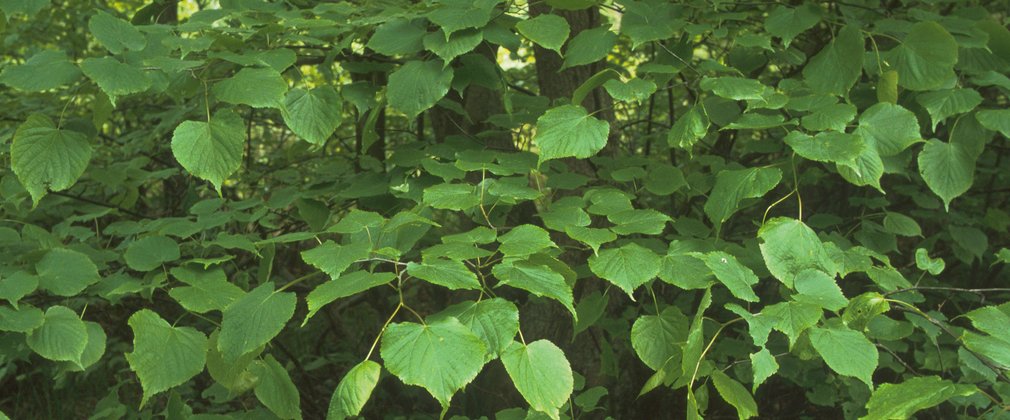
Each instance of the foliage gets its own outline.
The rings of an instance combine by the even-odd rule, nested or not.
[[[344,418],[348,417],[639,418],[684,417],[1005,418],[1010,405],[1010,287],[1010,205],[1010,34],[1006,0],[763,2],[620,0],[473,1],[143,0],[101,1],[0,0],[0,373],[0,418]]]

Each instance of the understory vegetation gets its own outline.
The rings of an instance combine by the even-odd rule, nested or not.
[[[259,419],[428,418],[550,419],[641,418],[1010,418],[1010,33],[1007,0],[683,1],[639,0],[0,0],[0,419]]]

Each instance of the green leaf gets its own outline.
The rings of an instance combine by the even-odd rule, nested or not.
[[[38,276],[30,274],[24,271],[18,271],[0,277],[0,298],[8,301],[13,308],[18,309],[18,303],[22,298],[35,291],[39,286],[39,280]]]
[[[987,306],[973,310],[965,314],[972,322],[973,326],[980,331],[993,335],[1000,335],[1005,333],[1010,327],[1010,315],[1000,310],[1000,308],[993,306]]]
[[[953,69],[958,60],[958,47],[955,38],[938,23],[930,21],[923,21],[915,24],[904,38],[902,44],[887,53],[888,61],[898,73],[898,84],[908,89],[918,91],[939,89],[956,77]]]
[[[562,70],[567,68],[590,64],[604,59],[614,47],[617,39],[617,34],[604,27],[598,27],[581,31],[569,41],[564,53],[564,62],[561,68]]]
[[[105,353],[106,347],[107,336],[102,328],[98,323],[87,321],[85,323],[88,334],[87,346],[81,356],[79,364],[71,364],[67,367],[72,371],[83,371],[98,362]]]
[[[818,133],[814,136],[810,136],[797,131],[793,131],[783,139],[799,156],[811,160],[821,162],[831,162],[844,164],[853,162],[862,154],[866,147],[863,138],[857,135],[840,132],[830,131]]]
[[[931,117],[932,123],[932,128],[935,132],[937,124],[950,116],[967,113],[976,108],[983,100],[982,96],[975,89],[967,89],[960,88],[956,89],[947,89],[922,93],[916,97],[917,102],[925,108]]]
[[[114,54],[120,54],[127,50],[139,51],[145,48],[147,41],[143,34],[135,27],[128,22],[111,15],[103,11],[99,10],[96,14],[92,16],[88,23],[88,27],[91,33],[98,42],[107,49]]]
[[[864,141],[867,145],[854,162],[841,162],[836,164],[836,168],[841,176],[847,181],[858,186],[872,186],[883,194],[883,190],[880,184],[880,180],[884,172],[884,164],[881,157],[875,147],[871,147],[871,143],[864,136]]]
[[[811,58],[809,62],[803,69],[803,76],[806,83],[817,93],[831,94],[841,96],[845,96],[861,75],[864,49],[864,40],[860,28],[855,25],[848,25],[841,29],[830,43],[816,55]]]
[[[372,361],[366,360],[351,368],[340,381],[332,395],[327,413],[327,420],[339,420],[358,415],[370,397],[379,379],[381,371],[381,365]]]
[[[334,88],[328,85],[317,87],[308,91],[301,89],[293,89],[287,93],[281,111],[285,124],[297,135],[310,143],[317,145],[323,145],[341,123],[342,101]]]
[[[820,22],[822,10],[819,5],[811,3],[805,3],[796,8],[779,5],[765,18],[764,27],[766,31],[774,36],[781,38],[785,47],[789,47],[793,39],[798,35],[813,27]]]
[[[414,60],[406,63],[389,75],[386,96],[391,106],[404,113],[411,119],[433,106],[448,93],[454,75],[452,67],[444,66],[440,61],[418,61]]]
[[[670,130],[667,138],[669,146],[690,150],[697,141],[703,138],[706,134],[710,125],[709,120],[702,106],[695,105],[688,109],[684,114],[677,118]]]
[[[459,211],[468,209],[480,205],[480,198],[475,192],[475,186],[468,184],[450,184],[437,184],[424,189],[422,202],[437,209],[455,210]]]
[[[644,315],[635,320],[631,330],[631,344],[638,357],[651,369],[657,371],[661,369],[671,357],[680,356],[680,345],[686,341],[688,336],[689,320],[681,311],[674,306],[669,306],[658,315]]]
[[[206,363],[207,371],[213,380],[235,394],[241,394],[253,388],[259,380],[249,369],[252,362],[260,357],[263,347],[258,348],[235,359],[226,359],[218,349],[218,339],[220,335],[220,328],[211,333],[208,342],[208,348]]]
[[[760,245],[761,252],[767,267],[771,273],[775,277],[788,287],[793,288],[795,277],[804,270],[812,268],[833,275],[837,272],[836,265],[830,257],[816,233],[802,222],[798,220],[786,218],[778,218],[768,221],[759,231],[757,236],[764,241]]]
[[[77,295],[90,285],[97,283],[101,280],[98,269],[92,260],[86,255],[77,251],[61,248],[50,249],[35,266],[38,277],[39,288],[46,290],[55,295],[69,297]]]
[[[279,72],[271,68],[242,68],[233,76],[218,82],[213,86],[212,91],[216,98],[224,102],[238,105],[242,104],[257,108],[280,108],[285,101],[285,95],[288,90],[288,84]]]
[[[219,338],[218,347],[225,358],[233,360],[246,353],[256,349],[273,339],[284,327],[293,315],[296,303],[296,297],[294,293],[286,292],[274,292],[273,283],[264,283],[231,304],[222,313],[221,332]]]
[[[77,80],[82,75],[77,66],[70,61],[65,52],[61,51],[45,50],[34,55],[23,64],[6,66],[0,76],[0,82],[18,90],[34,92],[39,92],[61,87]]]
[[[720,370],[716,369],[712,373],[711,377],[717,390],[724,400],[734,407],[737,411],[740,420],[758,416],[758,409],[757,404],[750,392],[748,392],[744,386],[737,381],[732,379]]]
[[[993,110],[992,109],[979,111],[976,115],[978,122],[987,129],[1000,132],[1005,138],[1010,138],[1010,109]]]
[[[896,104],[898,100],[898,72],[894,70],[887,70],[880,75],[876,87],[878,102],[885,103]]]
[[[223,109],[214,114],[209,122],[185,121],[174,130],[171,145],[173,154],[178,162],[192,175],[210,182],[219,193],[226,178],[233,174],[241,166],[246,138],[243,119],[231,109]]]
[[[598,254],[599,248],[603,244],[611,242],[617,239],[617,235],[609,229],[602,229],[573,226],[565,227],[565,233],[574,240],[584,243],[593,249],[594,255]]]
[[[755,318],[765,318],[763,319],[753,319],[749,321],[752,336],[757,332],[761,332],[763,340],[755,340],[755,344],[763,346],[767,338],[768,326],[785,334],[789,340],[790,349],[796,343],[802,333],[817,324],[822,317],[823,313],[822,309],[817,306],[802,302],[789,301],[780,303],[765,307]]]
[[[142,70],[132,65],[123,63],[114,58],[106,56],[99,58],[89,58],[82,61],[80,67],[84,74],[95,82],[108,97],[114,107],[118,97],[147,91],[153,83]]]
[[[466,326],[483,341],[487,350],[486,361],[490,361],[501,355],[512,342],[519,329],[519,309],[511,302],[501,298],[482,299],[480,302],[466,301],[451,306],[429,318],[429,323],[447,317],[452,317],[457,319]]]
[[[219,266],[210,269],[189,265],[174,268],[170,271],[173,277],[189,286],[176,287],[169,290],[169,295],[187,310],[199,313],[204,313],[214,310],[223,310],[233,302],[242,297],[245,293],[242,289],[228,281],[223,270]]]
[[[549,110],[537,119],[536,132],[533,138],[539,149],[539,163],[558,158],[571,157],[582,159],[591,157],[603,149],[607,142],[610,129],[609,123],[589,115],[583,107],[576,105],[563,105]]]
[[[501,283],[527,291],[537,296],[547,297],[558,301],[563,305],[575,316],[574,300],[571,286],[566,281],[564,277],[546,265],[538,264],[524,260],[506,261],[493,266],[492,273]]]
[[[912,145],[923,141],[920,135],[920,127],[915,114],[899,105],[887,103],[878,103],[865,110],[860,116],[859,125],[854,133],[864,138],[868,147],[875,147],[880,156],[884,157],[897,155]]]
[[[903,214],[892,212],[886,212],[883,222],[884,229],[894,234],[909,237],[922,236],[921,228],[915,220]]]
[[[567,402],[573,391],[574,379],[571,367],[563,351],[550,341],[538,340],[527,345],[515,342],[500,356],[509,376],[520,393],[533,409],[547,414],[555,420],[560,419],[559,409]]]
[[[143,391],[141,407],[154,395],[185,383],[204,370],[209,342],[204,334],[192,328],[171,326],[155,312],[145,309],[136,312],[129,318],[128,323],[134,334],[133,351],[125,355],[132,371],[138,375]]]
[[[440,6],[426,15],[431,22],[441,27],[444,32],[449,35],[456,31],[469,28],[479,28],[484,26],[491,20],[494,9],[500,0],[441,0],[436,3]]]
[[[474,50],[483,40],[483,31],[472,29],[467,29],[453,33],[448,37],[440,31],[431,33],[427,35],[423,38],[423,44],[426,49],[436,54],[445,63],[451,63],[453,59]]]
[[[7,331],[27,333],[41,326],[45,320],[45,316],[40,309],[30,305],[23,305],[18,309],[12,309],[5,306],[0,306],[0,331]]]
[[[357,261],[368,257],[371,251],[371,247],[370,243],[362,241],[354,242],[344,245],[340,245],[330,241],[325,241],[321,245],[309,250],[303,251],[301,255],[304,261],[329,275],[331,279],[336,279],[349,267]]]
[[[661,264],[661,258],[655,252],[634,243],[630,243],[617,248],[612,248],[601,251],[598,255],[591,256],[588,261],[590,269],[593,273],[617,286],[628,294],[630,298],[634,300],[633,292],[636,288],[658,276]]]
[[[419,264],[412,262],[408,263],[406,269],[408,274],[419,279],[454,290],[466,289],[473,290],[481,290],[481,285],[476,276],[465,264],[459,261],[439,258],[435,259],[427,260]]]
[[[480,338],[455,318],[450,317],[425,325],[413,323],[391,323],[382,335],[380,353],[387,369],[406,384],[421,386],[440,402],[444,411],[448,409],[452,396],[473,380],[480,371],[484,364],[486,348]]]
[[[427,33],[422,19],[392,19],[376,27],[375,31],[368,41],[366,47],[380,54],[390,56],[415,54],[423,49],[422,40]]]
[[[700,83],[700,87],[705,90],[710,91],[717,96],[734,100],[745,100],[764,101],[766,92],[771,88],[764,85],[758,80],[739,77],[722,77],[714,78],[704,77]]]
[[[798,295],[794,298],[798,301],[810,303],[832,311],[837,311],[847,306],[849,302],[844,295],[833,277],[819,270],[813,269],[808,269],[800,272],[796,275],[794,285]]]
[[[63,191],[74,185],[87,167],[92,154],[92,149],[88,142],[88,137],[81,133],[59,128],[47,117],[33,113],[24,123],[20,125],[14,135],[10,150],[11,167],[20,182],[31,195],[35,206],[45,196],[47,191]]]
[[[151,271],[161,266],[165,263],[175,261],[180,258],[180,249],[178,243],[168,237],[159,235],[145,237],[130,243],[123,255],[124,260],[131,269],[144,272]]]
[[[524,224],[511,229],[508,233],[502,235],[497,239],[500,243],[499,250],[505,257],[521,257],[536,253],[551,248],[556,248],[557,246],[550,238],[549,232],[540,227],[528,224]]]
[[[389,272],[370,273],[365,271],[356,271],[348,274],[341,275],[316,287],[306,298],[308,311],[303,321],[302,326],[306,324],[310,318],[324,306],[338,299],[355,295],[375,287],[389,283],[396,278],[396,274]]]
[[[830,368],[840,375],[854,377],[867,384],[871,389],[873,388],[872,377],[878,363],[878,352],[876,347],[867,339],[863,333],[844,328],[824,328],[816,327],[811,329],[809,335],[811,343]]]
[[[651,209],[630,209],[610,214],[607,216],[608,220],[616,225],[610,229],[618,235],[629,235],[637,233],[648,235],[660,235],[665,229],[667,223],[671,221],[671,218],[665,214]]]
[[[968,191],[973,183],[976,159],[961,143],[949,143],[938,140],[932,138],[925,146],[918,156],[919,173],[930,189],[943,200],[945,209],[949,212],[949,205],[952,200]]]
[[[741,202],[745,199],[760,198],[773,189],[781,181],[782,171],[776,168],[751,168],[739,170],[723,170],[717,174],[715,184],[704,206],[704,212],[713,223],[717,229],[737,211]]]
[[[258,377],[259,381],[254,389],[255,395],[259,401],[278,417],[284,419],[301,419],[300,395],[295,385],[292,381],[286,369],[271,355],[267,355],[264,360],[254,361],[250,368],[251,372]]]
[[[855,105],[844,103],[839,103],[821,107],[814,110],[814,112],[802,118],[801,124],[804,129],[812,131],[821,131],[832,130],[841,132],[845,132],[846,125],[855,118],[857,111]]]
[[[86,325],[73,310],[63,306],[56,305],[49,307],[46,311],[41,325],[27,334],[26,343],[31,350],[46,359],[57,361],[66,361],[80,365],[82,356],[87,346],[87,342],[89,337]]]
[[[705,261],[706,265],[714,274],[718,280],[726,286],[735,297],[750,302],[757,302],[759,299],[754,293],[752,289],[753,285],[757,284],[759,280],[757,276],[749,268],[738,262],[734,256],[724,252],[718,251],[714,251],[699,257]]]
[[[915,254],[915,262],[917,267],[921,270],[926,271],[935,276],[940,274],[945,268],[945,263],[943,259],[939,258],[936,259],[929,257],[927,250],[922,248],[917,248]]]
[[[757,387],[779,370],[779,366],[775,358],[767,348],[762,347],[759,352],[751,354],[750,358],[754,375],[754,379],[752,389],[752,393],[756,393]]]
[[[654,81],[637,78],[634,78],[624,82],[614,79],[609,80],[602,85],[615,100],[627,102],[642,102],[649,98],[658,89]]]
[[[901,383],[893,384],[889,383],[883,384],[871,395],[866,407],[868,414],[860,419],[868,420],[877,419],[883,420],[901,418],[912,418],[916,412],[938,405],[956,396],[965,397],[975,394],[979,391],[974,385],[962,384],[956,384],[936,376],[912,377]]]
[[[570,27],[566,19],[560,16],[552,14],[543,14],[533,18],[521,21],[516,23],[515,27],[518,32],[525,37],[544,48],[556,51],[560,55],[562,46],[568,38],[570,31]]]

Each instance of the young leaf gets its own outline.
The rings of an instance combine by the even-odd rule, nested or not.
[[[581,159],[589,158],[604,148],[607,143],[610,127],[609,123],[598,119],[588,114],[583,107],[576,105],[563,105],[549,110],[537,120],[536,133],[533,139],[539,148],[539,163],[554,159],[573,157]]]
[[[206,335],[192,328],[186,327],[173,327],[153,311],[143,309],[134,313],[129,319],[128,323],[134,334],[133,351],[125,355],[132,370],[137,374],[143,389],[142,408],[153,395],[184,383],[203,371],[208,347]]]
[[[520,393],[533,409],[547,414],[555,420],[560,419],[559,408],[565,404],[573,391],[574,383],[573,374],[569,363],[562,350],[548,340],[539,340],[525,345],[514,341],[502,355],[501,359],[509,376]]]
[[[219,337],[218,348],[226,359],[234,359],[267,343],[279,333],[293,315],[296,303],[296,297],[294,293],[286,292],[274,292],[273,283],[264,283],[230,305],[222,312],[221,333]]]
[[[47,191],[61,191],[70,188],[85,171],[92,155],[92,149],[88,142],[88,137],[81,133],[59,128],[47,117],[33,113],[24,123],[20,125],[15,133],[10,148],[11,166],[19,181],[31,195],[35,206],[45,196]]]
[[[225,179],[235,172],[241,165],[246,137],[242,118],[231,109],[223,109],[214,114],[208,122],[186,121],[179,125],[173,133],[171,147],[176,160],[192,175],[210,182],[219,193]]]
[[[380,364],[367,360],[352,367],[339,382],[331,398],[327,414],[327,420],[341,420],[353,416],[358,416],[370,397],[379,379],[381,368]]]
[[[455,318],[448,317],[425,325],[413,323],[398,323],[390,324],[383,335],[381,341],[380,353],[387,369],[406,384],[421,386],[440,402],[444,411],[448,409],[452,396],[475,378],[484,364],[486,348],[480,338]]]

